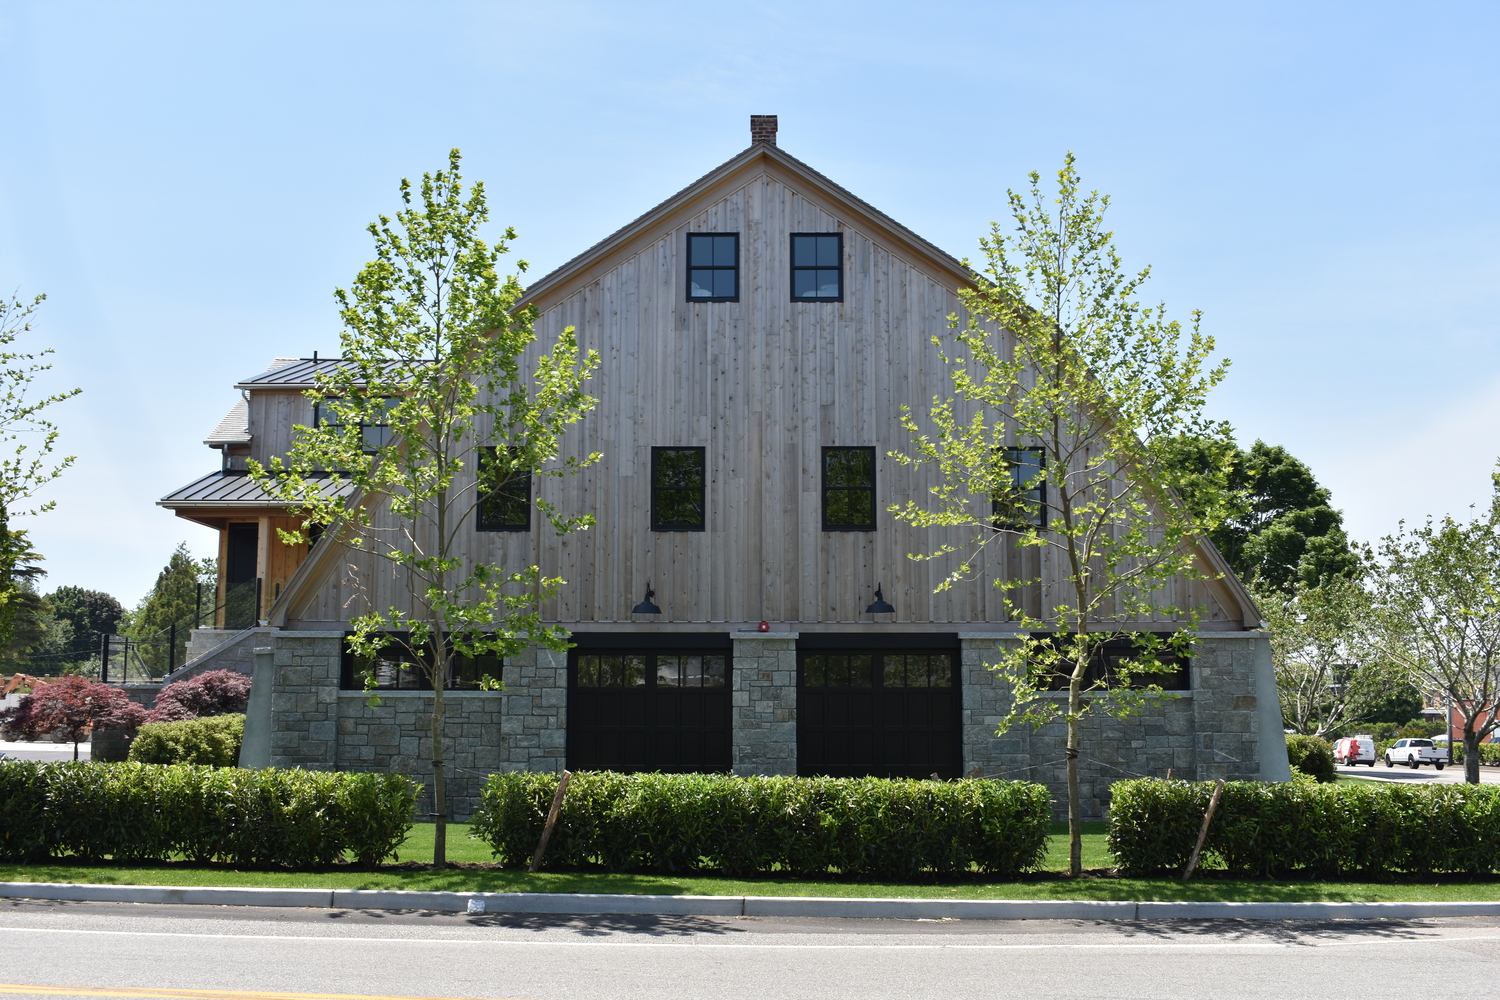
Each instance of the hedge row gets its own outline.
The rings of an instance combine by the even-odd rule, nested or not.
[[[1325,783],[1334,781],[1337,773],[1333,745],[1320,737],[1291,734],[1286,736],[1286,742],[1289,764],[1291,768]]]
[[[224,767],[237,767],[244,733],[245,717],[242,713],[146,724],[141,726],[129,748],[128,759],[136,763],[167,765],[174,764],[197,764]]]
[[[544,863],[551,868],[602,867],[609,870],[717,871],[734,877],[769,872],[901,878],[976,869],[990,874],[1012,875],[1039,865],[1045,851],[1051,809],[1047,790],[1038,784],[972,779],[944,782],[871,778],[851,779],[593,772],[573,774]],[[472,823],[475,834],[487,842],[503,865],[529,864],[559,781],[556,774],[509,773],[490,776]]]
[[[1233,872],[1265,877],[1294,873],[1328,877],[1343,872],[1458,872],[1474,874],[1500,873],[1500,785],[1381,786],[1294,781],[1289,783],[1227,782],[1205,843],[1207,853]],[[1214,784],[1139,778],[1113,784],[1108,846],[1120,868],[1136,873],[1182,869],[1192,851]]]
[[[1500,743],[1480,743],[1479,747],[1481,764],[1488,765],[1500,765]],[[1465,748],[1462,740],[1455,740],[1452,745],[1452,758],[1455,763],[1461,763],[1465,757]]]
[[[31,861],[68,856],[89,859],[165,860],[177,856],[194,860],[298,868],[330,864],[348,855],[367,865],[392,856],[412,825],[418,785],[404,775],[132,764],[11,762],[0,763],[0,859]]]

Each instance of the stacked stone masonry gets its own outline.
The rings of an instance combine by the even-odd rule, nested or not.
[[[1261,705],[1257,688],[1269,675],[1265,633],[1206,634],[1197,643],[1191,669],[1191,689],[1153,699],[1142,713],[1124,718],[1089,716],[1083,724],[1079,766],[1083,811],[1086,818],[1104,817],[1113,781],[1138,776],[1249,780],[1276,775],[1261,766],[1261,731],[1280,718]],[[375,706],[362,691],[340,691],[340,632],[280,632],[275,635],[271,766],[407,773],[431,789],[431,692],[382,692]],[[452,818],[464,819],[474,811],[485,775],[510,770],[559,771],[566,763],[566,654],[532,649],[506,661],[504,692],[446,691],[447,745],[444,749]],[[1052,791],[1057,816],[1065,815],[1065,724],[1056,721],[1035,731],[1022,726],[996,734],[1009,708],[1009,688],[988,666],[1007,639],[1000,633],[961,633],[962,742],[965,773],[1042,782]],[[738,775],[797,773],[796,633],[735,633],[732,678],[733,769]],[[421,812],[432,811],[425,792]]]

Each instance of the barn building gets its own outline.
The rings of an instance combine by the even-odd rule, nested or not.
[[[1016,632],[990,579],[1047,576],[1054,568],[1037,551],[993,546],[975,583],[936,592],[947,566],[910,560],[950,537],[895,520],[888,507],[925,494],[931,473],[887,457],[910,443],[899,416],[950,390],[932,337],[946,335],[969,272],[955,259],[778,147],[775,116],[754,116],[750,147],[527,288],[526,301],[539,308],[537,354],[568,325],[603,361],[589,389],[600,404],[565,440],[570,454],[603,453],[602,461],[579,476],[536,479],[520,503],[479,510],[468,538],[472,556],[501,566],[534,565],[569,582],[542,612],[571,631],[575,647],[565,654],[538,649],[503,663],[504,691],[477,690],[474,676],[457,676],[447,701],[455,817],[471,812],[484,774],[503,769],[721,770],[744,774],[1001,776],[1041,780],[1064,800],[1063,725],[995,733],[1009,699],[985,661]],[[241,397],[205,443],[220,452],[220,468],[160,500],[162,507],[220,532],[220,610],[212,628],[196,629],[181,676],[226,665],[250,673],[255,648],[268,648],[270,764],[431,775],[425,717],[432,699],[417,671],[382,662],[379,706],[371,707],[342,640],[366,599],[382,607],[400,599],[398,582],[337,545],[285,546],[275,532],[292,522],[245,474],[245,461],[285,453],[295,425],[314,421],[304,394],[323,358],[283,359],[234,385]],[[1289,777],[1269,645],[1256,608],[1218,553],[1206,541],[1196,555],[1210,578],[1177,581],[1172,602],[1204,609],[1194,654],[1170,683],[1177,689],[1134,718],[1089,720],[1081,760],[1086,815],[1103,815],[1111,781],[1135,775],[1282,780]],[[536,489],[562,512],[595,514],[596,528],[561,538],[542,528],[531,506]],[[1162,619],[1130,626],[1163,631],[1176,623]]]

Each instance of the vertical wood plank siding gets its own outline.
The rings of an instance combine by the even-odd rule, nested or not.
[[[603,365],[589,387],[599,406],[565,440],[566,455],[603,452],[602,462],[580,476],[535,479],[540,493],[564,513],[594,513],[598,526],[560,539],[534,519],[530,533],[472,531],[464,535],[477,558],[510,568],[534,563],[569,582],[544,609],[548,620],[579,624],[628,622],[649,581],[664,615],[638,618],[641,623],[856,623],[873,621],[864,611],[880,582],[899,623],[934,626],[1004,621],[1002,594],[989,581],[1037,575],[1043,556],[997,543],[977,566],[976,580],[933,593],[954,561],[914,562],[907,555],[965,542],[968,532],[911,529],[886,511],[890,505],[921,498],[935,481],[934,470],[902,468],[886,453],[910,447],[899,421],[903,404],[923,418],[933,397],[952,392],[932,338],[948,335],[948,316],[960,310],[951,276],[920,261],[905,259],[858,228],[830,198],[794,188],[793,179],[768,168],[738,188],[671,222],[657,238],[583,274],[567,293],[544,304],[532,362],[571,324],[583,347],[598,350]],[[650,448],[693,445],[707,449],[706,532],[655,532],[650,529]],[[821,531],[821,448],[834,445],[876,448],[877,526],[874,532]],[[740,301],[710,303],[685,301],[686,232],[740,233]],[[789,301],[791,232],[843,232],[845,293],[843,303]],[[344,620],[366,609],[349,580],[360,577],[378,607],[403,606],[400,583],[366,556],[355,556],[303,607],[289,609],[292,620]],[[1182,580],[1161,597],[1168,603],[1207,605],[1209,621],[1228,621],[1210,586]],[[1047,584],[1026,589],[1024,601],[1035,614],[1058,588]]]

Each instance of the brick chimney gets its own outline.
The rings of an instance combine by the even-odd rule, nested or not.
[[[751,139],[752,143],[765,142],[775,146],[778,128],[777,115],[750,115],[750,121]]]

